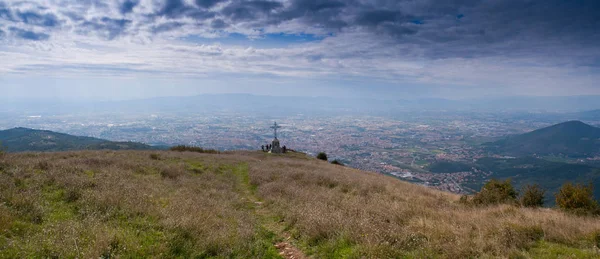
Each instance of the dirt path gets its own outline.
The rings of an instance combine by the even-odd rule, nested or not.
[[[301,251],[289,243],[287,242],[282,242],[275,244],[275,246],[280,252],[279,254],[283,257],[287,259],[300,259],[307,258]]]
[[[285,226],[274,217],[259,198],[255,194],[256,190],[249,182],[248,166],[240,167],[237,173],[244,187],[242,191],[245,195],[248,202],[252,203],[256,215],[261,221],[263,227],[267,230],[275,234],[278,238],[279,242],[273,244],[278,250],[280,255],[284,258],[289,259],[304,259],[308,258],[303,252],[294,245],[293,239],[290,234],[284,231]]]

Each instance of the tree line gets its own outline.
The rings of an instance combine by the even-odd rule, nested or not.
[[[483,206],[499,204],[509,204],[526,207],[543,207],[546,193],[538,184],[526,185],[521,189],[520,193],[516,191],[512,184],[510,179],[502,181],[496,179],[492,179],[483,186],[480,191],[473,195],[465,195],[461,197],[460,202],[466,204],[476,206]],[[575,184],[568,182],[563,184],[559,190],[555,195],[556,206],[562,210],[579,215],[600,215],[600,208],[593,195],[593,184]]]

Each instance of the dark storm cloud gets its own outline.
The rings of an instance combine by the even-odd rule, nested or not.
[[[111,40],[123,34],[127,28],[132,22],[131,20],[123,19],[114,19],[107,17],[103,17],[101,18],[83,22],[82,27],[84,28],[83,33],[90,32],[98,32],[104,35],[107,39]]]
[[[153,15],[160,16],[175,19],[184,17],[188,17],[192,18],[196,20],[204,20],[212,18],[215,16],[215,13],[205,10],[200,9],[195,6],[188,5],[184,0],[166,0],[156,13]]]
[[[85,18],[77,13],[76,12],[69,11],[61,13],[71,20],[75,22],[77,22],[85,20]]]
[[[18,28],[14,27],[10,27],[9,30],[16,36],[23,39],[35,41],[41,41],[49,39],[50,35],[43,33],[38,33],[31,31]]]
[[[218,4],[219,3],[227,1],[225,0],[196,0],[195,2],[199,7],[206,8],[210,8]]]
[[[126,0],[122,2],[119,8],[120,13],[123,14],[131,13],[133,10],[133,8],[139,4],[139,0]]]
[[[260,15],[268,14],[274,10],[283,6],[280,2],[270,1],[264,1],[235,1],[231,3],[221,11],[221,14],[229,18],[234,21],[243,21],[252,20],[256,18]]]
[[[0,3],[0,19],[8,20],[12,20],[14,19],[12,14],[11,10],[6,7],[6,5],[1,2]]]
[[[229,26],[222,20],[220,19],[216,19],[211,22],[211,28],[216,29],[223,29]]]
[[[171,31],[179,28],[186,24],[178,22],[169,22],[167,23],[161,24],[152,28],[152,32],[154,33],[158,33]]]
[[[189,7],[186,6],[184,1],[182,0],[166,0],[163,5],[161,9],[157,12],[157,15],[161,16],[165,16],[173,18],[175,17],[179,17],[183,15],[187,12],[189,11]]]
[[[314,26],[337,30],[350,25],[341,18],[344,18],[340,15],[345,12],[347,5],[346,3],[340,1],[322,0],[292,0],[288,8],[275,17],[275,24],[278,23],[295,19],[299,19],[308,26]],[[353,3],[353,0],[348,0],[347,3]]]
[[[49,27],[53,27],[58,26],[59,22],[57,18],[54,14],[40,14],[33,11],[27,11],[23,12],[17,12],[17,15],[20,19],[24,23],[33,25]]]
[[[399,11],[383,10],[372,10],[370,11],[366,11],[360,14],[356,20],[357,24],[361,25],[370,26],[376,26],[382,23],[387,22],[396,22],[404,18]]]
[[[596,0],[440,0],[268,0],[159,0],[151,1],[129,0],[62,0],[55,6],[40,6],[46,3],[38,1],[0,2],[0,20],[16,28],[28,29],[21,24],[38,27],[48,34],[67,24],[76,31],[85,34],[96,32],[108,40],[130,33],[140,33],[143,29],[155,34],[187,28],[196,28],[200,31],[222,30],[226,33],[268,32],[276,32],[281,28],[287,28],[285,33],[303,34],[309,31],[317,31],[325,37],[347,32],[370,33],[374,39],[391,42],[391,47],[395,44],[416,44],[421,50],[423,55],[432,58],[461,57],[472,57],[494,55],[519,55],[535,53],[542,55],[553,49],[566,52],[583,49],[598,50],[597,44],[600,40],[600,1]],[[40,7],[31,9],[31,5]]]
[[[347,6],[344,2],[333,0],[292,0],[291,9],[295,13],[317,13],[326,10],[333,10],[340,9]],[[349,3],[354,1],[346,1]]]
[[[425,23],[417,35],[419,40],[423,40],[437,44],[426,51],[430,56],[443,58],[448,57],[470,57],[494,55],[512,56],[533,55],[548,55],[552,52],[556,54],[578,51],[586,48],[597,49],[594,45],[600,38],[600,1],[585,0],[581,1],[566,1],[556,0],[538,1],[497,0],[481,2],[473,5],[441,8],[441,12],[434,15],[423,13],[426,18]],[[460,20],[455,18],[461,16]]]

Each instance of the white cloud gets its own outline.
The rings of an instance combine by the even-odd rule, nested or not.
[[[508,94],[577,94],[600,93],[595,83],[600,79],[598,59],[600,50],[597,46],[588,44],[584,32],[573,32],[562,39],[539,37],[536,27],[515,27],[516,32],[491,31],[490,25],[459,21],[453,12],[466,11],[466,20],[471,19],[469,10],[477,10],[476,5],[444,6],[424,14],[423,7],[406,1],[388,4],[390,18],[366,15],[374,8],[367,1],[338,5],[332,1],[318,1],[322,5],[313,5],[304,0],[284,1],[282,7],[262,6],[251,14],[243,12],[233,15],[224,10],[238,1],[222,1],[208,9],[197,8],[195,1],[166,1],[142,0],[128,13],[122,14],[122,0],[105,1],[87,0],[82,1],[44,0],[40,1],[7,1],[0,5],[0,28],[6,35],[0,39],[0,76],[103,77],[123,78],[140,76],[162,78],[205,78],[217,80],[229,74],[272,77],[272,81],[297,78],[302,79],[360,78],[366,89],[369,84],[435,86],[441,85],[501,89]],[[260,47],[273,39],[263,36],[278,33],[302,35],[310,34],[323,39],[304,42],[288,42],[275,46]],[[48,39],[35,41],[16,32],[20,31],[49,35]],[[229,33],[243,34],[248,39],[230,43]],[[210,26],[215,19],[221,20],[228,26],[215,30]],[[31,12],[29,21],[20,17],[24,12]],[[339,15],[332,17],[331,10],[339,10]],[[481,10],[490,9],[490,5],[482,5]],[[157,14],[168,10],[168,15]],[[165,2],[171,2],[170,10]],[[598,37],[592,32],[589,37]]]

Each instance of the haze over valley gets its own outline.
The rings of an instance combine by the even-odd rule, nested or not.
[[[259,96],[249,95],[207,95],[194,97],[174,97],[155,99],[84,104],[79,103],[55,103],[43,109],[34,106],[17,111],[4,111],[8,119],[1,122],[0,127],[6,129],[18,126],[56,131],[81,136],[88,136],[115,141],[139,142],[159,148],[180,145],[197,146],[225,151],[232,150],[259,150],[261,145],[269,143],[273,137],[269,127],[274,120],[280,124],[279,138],[288,148],[314,155],[323,152],[351,167],[390,175],[400,179],[460,194],[473,194],[488,180],[495,178],[512,178],[517,186],[537,181],[554,192],[563,181],[585,182],[598,180],[596,171],[600,164],[600,149],[598,144],[572,146],[563,150],[546,148],[550,140],[563,141],[567,146],[586,138],[593,142],[599,139],[596,133],[587,136],[581,128],[600,126],[600,116],[596,110],[587,111],[581,108],[594,108],[593,104],[581,102],[579,107],[574,105],[565,110],[544,111],[533,102],[527,107],[508,107],[499,109],[491,105],[484,109],[468,108],[469,101],[416,100],[412,101],[380,101],[372,99],[361,99]],[[548,133],[545,139],[531,139],[532,143],[539,146],[537,150],[523,146],[512,146],[504,144],[512,153],[498,147],[505,137],[519,145],[527,145],[527,135],[520,139],[511,137],[567,121],[583,121],[589,125],[573,123],[554,133]],[[518,168],[528,165],[551,176],[563,162],[567,170],[551,184],[544,185],[545,180],[522,176]],[[540,161],[521,161],[507,167],[497,167],[491,159],[511,159],[516,157],[534,157]],[[590,174],[585,177],[570,177],[569,174]],[[554,204],[553,199],[547,198],[547,204]],[[547,164],[543,161],[551,161],[559,164]],[[471,105],[485,103],[470,101]],[[596,190],[596,196],[600,198],[600,190]],[[578,97],[591,100],[596,97]],[[565,134],[565,140],[556,139]],[[567,101],[576,97],[564,97]],[[71,106],[78,107],[74,113]]]

